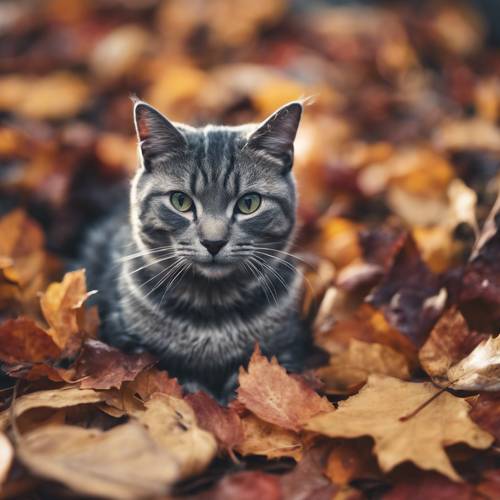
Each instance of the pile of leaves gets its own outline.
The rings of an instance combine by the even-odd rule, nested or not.
[[[180,0],[49,0],[0,3],[0,496],[4,498],[59,498],[93,496],[104,498],[289,499],[496,499],[500,490],[500,199],[500,50],[487,44],[486,23],[469,4],[455,1],[403,2],[386,7],[329,7],[273,0],[192,2]],[[249,365],[241,368],[236,398],[225,408],[203,393],[187,394],[149,354],[128,355],[99,341],[99,313],[86,304],[89,295],[83,269],[64,273],[77,256],[86,229],[115,205],[136,165],[136,143],[131,122],[131,92],[152,103],[172,119],[193,124],[258,122],[288,100],[311,95],[296,142],[295,170],[300,198],[296,251],[303,276],[303,316],[310,322],[314,346],[303,374],[290,374],[256,348]]]

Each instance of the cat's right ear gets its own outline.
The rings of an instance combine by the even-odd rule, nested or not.
[[[134,103],[134,122],[145,169],[150,169],[153,161],[159,157],[173,155],[185,151],[187,144],[186,140],[180,131],[170,121],[154,108],[141,100]]]

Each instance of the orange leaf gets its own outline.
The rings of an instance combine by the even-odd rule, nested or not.
[[[289,430],[299,431],[310,418],[320,413],[333,411],[333,407],[326,399],[321,397],[305,383],[287,374],[285,370],[274,357],[270,361],[262,355],[257,345],[250,361],[247,372],[241,367],[239,378],[238,400],[261,419]]]

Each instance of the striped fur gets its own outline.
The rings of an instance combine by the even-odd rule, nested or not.
[[[93,231],[85,247],[85,258],[90,286],[100,291],[96,298],[103,319],[102,334],[105,340],[125,349],[147,349],[159,357],[164,367],[190,390],[204,389],[220,399],[226,399],[234,389],[238,367],[246,364],[257,341],[266,355],[275,355],[290,370],[299,370],[307,339],[304,326],[299,319],[300,279],[296,272],[294,260],[288,252],[294,234],[296,201],[294,181],[290,169],[293,157],[293,143],[301,112],[301,104],[293,103],[282,108],[260,126],[223,127],[210,125],[200,129],[173,124],[145,103],[139,102],[134,106],[141,164],[132,182],[129,204],[116,208],[115,213]],[[262,200],[260,208],[253,214],[245,215],[235,209],[237,200],[246,193],[260,193]],[[171,191],[182,191],[194,199],[194,211],[180,212],[173,207],[170,197]],[[200,242],[207,239],[228,241],[218,254],[213,257]]]

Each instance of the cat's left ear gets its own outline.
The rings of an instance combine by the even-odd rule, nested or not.
[[[247,146],[253,149],[262,151],[283,162],[284,169],[289,170],[293,163],[294,142],[303,109],[302,105],[298,100],[285,105],[264,121],[248,139]]]
[[[185,151],[187,145],[186,140],[180,130],[156,109],[143,101],[137,101],[134,105],[134,123],[142,154],[145,168],[150,168],[152,161],[159,157],[171,155]]]

